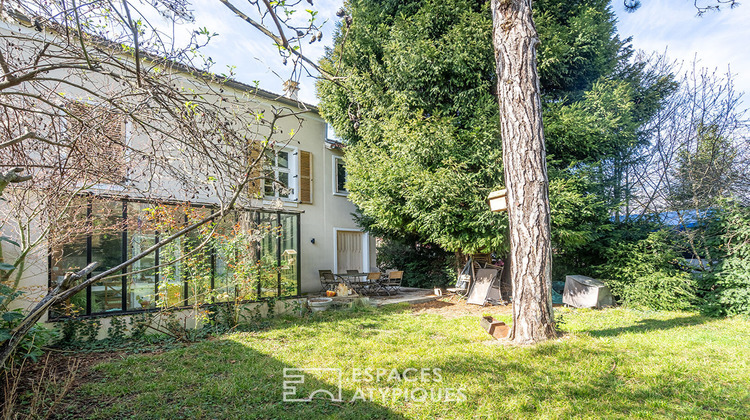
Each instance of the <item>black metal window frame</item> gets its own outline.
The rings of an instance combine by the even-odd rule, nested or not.
[[[277,294],[274,298],[296,298],[301,296],[301,252],[300,213],[279,211],[271,211],[254,208],[249,209],[236,209],[235,212],[245,212],[254,214],[254,222],[259,225],[261,221],[261,213],[274,215],[273,221],[275,229],[281,226],[281,215],[288,215],[295,216],[297,253],[296,294],[287,296],[281,296],[281,271],[277,269]],[[128,279],[128,267],[122,270],[122,295],[121,310],[113,310],[101,312],[92,312],[92,285],[86,287],[86,303],[85,314],[77,315],[79,317],[102,317],[158,311],[164,309],[160,307],[141,309],[127,309]],[[126,261],[128,257],[128,246],[127,211],[129,203],[145,203],[152,204],[153,201],[142,200],[127,198],[110,198],[110,201],[122,202],[122,212],[123,228],[120,234],[122,238],[122,261]],[[160,253],[158,248],[155,252],[154,263],[156,267],[154,277],[155,293],[159,293],[160,278]],[[91,264],[93,257],[93,235],[89,233],[86,237],[86,265]],[[215,289],[216,259],[216,249],[210,248],[211,270],[211,289]],[[184,309],[194,307],[187,304],[189,297],[187,289],[189,279],[182,279],[183,285],[182,305],[175,309]],[[158,204],[171,205],[189,205],[194,208],[216,208],[209,204],[199,204],[180,202],[165,202]],[[48,287],[54,287],[52,276],[53,259],[51,249],[48,254]],[[91,222],[93,214],[93,195],[89,194],[87,198],[87,208],[86,213],[87,221]],[[281,266],[281,235],[276,236],[276,261]],[[261,297],[260,288],[260,282],[258,282],[258,298],[251,300],[241,300],[240,303],[250,303],[266,301],[270,297]],[[52,321],[66,319],[67,315],[53,315],[53,311],[49,311],[48,320]],[[207,307],[227,303],[223,302],[204,303],[198,306]],[[154,233],[154,241],[159,242],[159,231]],[[256,251],[256,259],[261,251],[257,246]]]
[[[349,191],[344,187],[347,175],[346,166],[342,156],[334,156],[333,161],[334,163],[333,168],[334,190],[334,194],[339,195],[348,195]],[[343,183],[340,177],[339,170],[343,170],[344,174],[343,179]]]

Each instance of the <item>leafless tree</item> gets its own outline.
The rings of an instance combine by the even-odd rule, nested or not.
[[[148,5],[126,1],[58,2],[10,0],[2,3],[0,60],[0,192],[4,201],[0,207],[0,226],[4,253],[0,253],[0,282],[15,291],[31,265],[46,261],[51,249],[84,235],[113,226],[85,222],[79,202],[80,195],[132,197],[157,202],[167,200],[211,202],[215,209],[209,215],[179,229],[134,257],[108,270],[90,276],[94,266],[69,274],[40,301],[13,333],[13,338],[0,344],[2,366],[18,341],[47,309],[96,282],[113,275],[161,247],[225,215],[236,206],[248,207],[263,178],[261,167],[266,149],[293,141],[293,133],[299,131],[302,110],[290,107],[262,105],[252,88],[207,72],[207,64],[197,52],[212,34],[197,32],[187,45],[178,46],[158,28],[149,24],[148,17],[157,12],[177,22],[191,19],[186,2],[160,0]]]
[[[702,268],[707,268],[713,258],[701,237],[705,232],[699,229],[689,229],[692,225],[710,216],[720,198],[731,196],[743,203],[750,203],[750,126],[746,112],[742,107],[742,94],[734,89],[731,72],[723,74],[698,67],[696,59],[682,76],[679,90],[669,97],[666,104],[657,114],[651,125],[650,147],[645,149],[640,161],[633,172],[634,178],[633,208],[638,210],[641,217],[668,212],[675,215],[689,252],[698,259]]]
[[[741,4],[735,0],[693,0],[693,5],[699,17],[708,12],[719,11],[723,8],[729,7],[731,9],[737,7]],[[623,0],[623,4],[626,10],[630,12],[633,12],[640,8],[641,4],[641,0]]]

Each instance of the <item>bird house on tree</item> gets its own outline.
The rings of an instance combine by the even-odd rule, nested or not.
[[[491,192],[488,197],[488,201],[492,212],[496,212],[507,211],[508,206],[507,203],[507,189],[503,189]]]

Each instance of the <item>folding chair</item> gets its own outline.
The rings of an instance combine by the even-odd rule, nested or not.
[[[376,272],[371,272],[367,274],[367,279],[368,287],[371,293],[376,294],[388,294],[388,292],[381,284],[384,280],[383,274],[378,271],[374,271]]]
[[[321,285],[324,291],[335,290],[339,282],[335,277],[331,270],[318,270],[320,278]]]
[[[385,292],[389,295],[398,293],[402,283],[403,277],[403,271],[393,271],[388,273],[387,277],[381,280],[379,284]]]

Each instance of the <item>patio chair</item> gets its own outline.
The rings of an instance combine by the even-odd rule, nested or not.
[[[339,282],[335,277],[331,270],[318,270],[320,279],[321,285],[324,291],[335,290]]]
[[[372,294],[388,294],[388,292],[381,284],[384,280],[383,274],[378,271],[374,271],[367,274],[368,291]]]
[[[369,272],[367,275],[367,280],[374,281],[379,280],[384,277],[383,276],[381,272],[377,271],[373,272]]]
[[[345,277],[347,285],[351,287],[357,294],[362,296],[366,296],[371,293],[371,286],[368,281],[363,279],[364,275],[363,273],[359,272],[359,270],[348,269]]]
[[[387,274],[387,277],[383,279],[379,282],[380,287],[382,287],[389,296],[392,294],[397,294],[401,286],[403,278],[403,271],[392,271]]]

